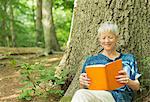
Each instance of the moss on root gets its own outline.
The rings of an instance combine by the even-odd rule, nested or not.
[[[64,98],[63,96],[59,102],[71,102],[72,97],[70,96],[64,96]]]

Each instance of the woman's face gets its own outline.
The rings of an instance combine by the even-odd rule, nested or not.
[[[117,38],[115,34],[111,32],[105,32],[101,34],[100,37],[100,42],[101,46],[105,49],[104,50],[108,51],[112,51],[112,50],[116,49]]]

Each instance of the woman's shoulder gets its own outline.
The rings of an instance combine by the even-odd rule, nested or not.
[[[123,53],[121,54],[125,57],[131,57],[129,58],[134,57],[134,55],[130,53]]]
[[[122,57],[123,60],[134,61],[135,59],[134,55],[129,53],[124,53],[123,52]]]

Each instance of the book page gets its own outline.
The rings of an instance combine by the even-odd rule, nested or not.
[[[95,65],[97,66],[89,66],[86,68],[86,72],[88,76],[88,78],[92,79],[91,80],[91,83],[89,87],[89,89],[94,90],[107,90],[108,89],[106,75],[105,69],[105,65],[101,66]]]
[[[117,82],[115,76],[116,76],[120,75],[118,73],[118,71],[122,70],[122,60],[119,60],[115,61],[111,63],[107,64],[106,69],[107,76],[108,80],[108,86],[109,90],[114,90],[124,85],[125,84],[119,84],[121,83]]]

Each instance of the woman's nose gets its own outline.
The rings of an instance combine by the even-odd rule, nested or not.
[[[107,39],[106,37],[105,42],[109,42],[110,41],[108,37]]]

